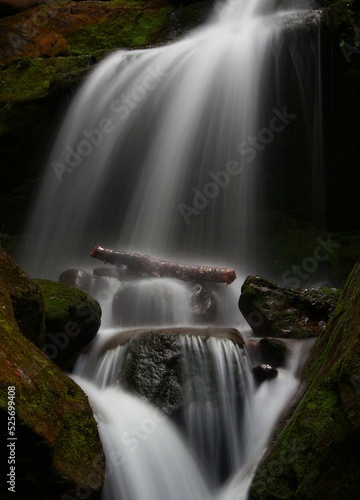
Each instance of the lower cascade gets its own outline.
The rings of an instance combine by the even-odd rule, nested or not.
[[[140,349],[136,339],[157,336],[157,330],[133,330],[132,337],[121,343],[127,332],[110,329],[103,330],[87,353],[82,354],[78,360],[72,376],[88,395],[98,424],[106,458],[107,473],[104,491],[104,499],[139,500],[145,498],[150,500],[163,499],[245,499],[255,469],[265,450],[269,437],[280,414],[299,386],[297,375],[306,358],[306,343],[299,342],[291,346],[291,355],[285,368],[279,368],[276,378],[256,384],[251,369],[255,362],[239,335],[239,343],[231,339],[212,335],[205,337],[193,327],[189,327],[181,334],[172,329],[168,330],[173,338],[174,360],[179,358],[180,374],[172,360],[173,371],[168,388],[163,388],[162,401],[165,411],[127,390],[127,378],[139,376],[139,382],[146,385],[146,378],[165,369],[158,360],[147,356],[143,350],[139,357],[139,374],[135,373],[132,363]],[[162,357],[168,357],[168,346],[162,339],[166,333],[162,330],[158,335],[164,350]],[[174,404],[167,407],[167,398]],[[167,391],[176,394],[178,401]],[[157,384],[151,381],[152,387]]]
[[[217,4],[213,14],[204,26],[172,44],[149,49],[113,52],[93,70],[74,99],[55,144],[29,225],[20,262],[29,274],[52,279],[69,266],[89,270],[92,262],[83,258],[95,244],[170,260],[234,267],[239,280],[231,286],[213,286],[205,309],[197,308],[196,295],[207,294],[199,283],[181,284],[170,278],[140,276],[105,295],[101,330],[93,342],[78,359],[71,376],[85,390],[94,412],[104,449],[107,471],[103,494],[104,500],[245,500],[256,468],[264,453],[275,424],[298,388],[298,377],[309,349],[307,343],[292,341],[286,365],[275,369],[276,376],[259,381],[253,373],[258,361],[252,347],[251,332],[245,327],[237,306],[240,277],[253,272],[257,248],[261,243],[262,207],[272,172],[279,177],[299,158],[313,169],[314,221],[323,211],[323,177],[321,157],[321,100],[319,68],[319,13],[306,1],[277,2],[273,0],[231,0]]]

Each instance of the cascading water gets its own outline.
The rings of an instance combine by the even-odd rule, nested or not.
[[[28,239],[19,261],[29,273],[41,277],[58,277],[65,266],[92,266],[86,258],[94,244],[147,253],[157,257],[232,265],[238,269],[251,269],[256,255],[258,214],[266,195],[262,190],[272,170],[286,179],[289,168],[299,157],[303,165],[311,164],[314,132],[318,133],[319,111],[317,85],[317,13],[304,8],[277,9],[275,0],[232,0],[217,11],[207,25],[177,43],[152,49],[115,52],[98,65],[86,80],[71,106],[54,147],[27,231]]]
[[[212,337],[206,339],[200,336],[180,336],[183,366],[183,410],[175,417],[176,427],[170,418],[144,401],[123,391],[119,383],[127,369],[132,353],[131,341],[116,347],[110,346],[122,337],[117,331],[105,331],[92,346],[90,353],[84,354],[78,360],[73,377],[88,395],[97,419],[108,465],[108,477],[104,492],[104,500],[158,500],[179,500],[186,498],[201,500],[244,500],[257,464],[261,458],[274,425],[282,410],[295,391],[298,385],[296,374],[306,358],[309,344],[294,344],[291,349],[293,353],[286,368],[280,369],[277,379],[267,381],[257,388],[250,373],[251,357],[231,340]]]
[[[262,205],[269,172],[279,167],[281,176],[298,157],[306,164],[314,160],[321,175],[319,115],[322,109],[313,89],[319,89],[317,36],[318,14],[303,3],[294,2],[286,9],[278,8],[276,0],[230,0],[217,8],[206,26],[171,45],[146,50],[116,51],[99,64],[84,82],[67,115],[54,148],[27,231],[28,240],[19,259],[24,268],[33,276],[54,279],[67,267],[91,268],[90,259],[84,258],[95,244],[177,260],[233,266],[238,274],[237,284],[255,265]],[[100,333],[88,352],[79,358],[73,376],[88,394],[97,420],[107,459],[108,475],[103,496],[107,500],[245,499],[251,479],[278,416],[298,386],[296,375],[304,356],[293,353],[293,368],[279,369],[278,377],[256,387],[250,374],[251,358],[230,340],[183,336],[184,388],[189,403],[177,420],[177,427],[150,405],[124,392],[117,378],[126,361],[127,344],[103,352],[105,343],[115,337],[107,312]],[[179,287],[170,281],[153,285],[143,281],[140,293],[124,307],[130,310],[122,326],[162,326],[194,323]],[[241,320],[236,304],[240,286],[234,285],[216,293],[219,308],[216,323],[238,328]],[[321,191],[321,179],[316,175],[316,191]]]

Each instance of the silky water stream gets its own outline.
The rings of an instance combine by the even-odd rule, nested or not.
[[[145,399],[123,390],[121,376],[132,342],[104,350],[106,343],[123,331],[112,324],[109,293],[103,302],[103,324],[96,339],[78,361],[72,376],[89,396],[105,450],[108,471],[103,494],[105,500],[246,500],[248,488],[278,417],[297,389],[299,372],[308,351],[308,344],[292,344],[288,366],[278,369],[278,377],[256,386],[251,369],[256,363],[246,346],[251,336],[236,306],[242,279],[253,272],[262,221],[261,210],[267,187],[267,172],[284,163],[289,168],[300,154],[304,163],[314,163],[314,190],[317,194],[316,211],[322,211],[321,120],[321,100],[319,68],[319,13],[306,2],[278,2],[270,0],[230,0],[217,5],[207,24],[172,44],[150,49],[114,52],[96,66],[77,93],[62,125],[27,229],[28,239],[22,250],[21,263],[30,275],[57,280],[61,271],[70,267],[93,268],[92,259],[86,258],[95,244],[186,262],[235,267],[238,277],[233,285],[216,289],[217,314],[209,326],[224,326],[239,329],[245,342],[244,349],[231,339],[180,334],[184,409],[175,419],[152,406]],[[128,300],[125,324],[129,327],[196,327],[189,313],[185,285],[161,279],[138,281],[139,293]],[[163,302],[163,286],[170,290],[172,298]]]

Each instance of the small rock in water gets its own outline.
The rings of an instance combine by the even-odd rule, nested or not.
[[[101,299],[100,294],[105,292],[109,290],[109,283],[105,278],[97,276],[89,272],[79,269],[69,269],[62,272],[59,278],[59,282],[73,287],[81,290],[87,293],[97,300]]]
[[[190,310],[196,322],[211,322],[215,320],[217,309],[216,301],[214,296],[211,292],[203,283],[194,282],[188,285],[191,294],[190,297]]]
[[[278,370],[267,364],[260,364],[253,368],[253,373],[255,380],[259,386],[263,381],[275,378],[278,374]]]
[[[284,367],[286,363],[287,359],[291,352],[290,350],[283,341],[269,337],[267,337],[260,340],[258,344],[263,363],[269,364],[273,367]]]

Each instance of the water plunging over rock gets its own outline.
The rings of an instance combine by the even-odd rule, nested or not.
[[[51,157],[28,229],[31,252],[25,248],[24,265],[39,277],[57,276],[66,268],[90,269],[91,262],[83,258],[96,243],[128,252],[148,253],[158,259],[233,267],[239,277],[255,264],[264,188],[273,172],[283,171],[296,159],[311,170],[313,154],[321,144],[319,124],[318,77],[318,14],[304,5],[280,9],[274,1],[228,1],[206,26],[174,44],[149,50],[116,51],[104,60],[88,77],[68,112]],[[283,367],[276,368],[276,377],[258,384],[253,377],[254,362],[237,330],[236,306],[226,307],[229,287],[211,289],[217,307],[206,321],[236,328],[224,330],[193,329],[196,301],[188,300],[197,288],[184,294],[184,287],[157,278],[124,285],[128,293],[117,292],[114,319],[126,326],[146,326],[147,332],[104,329],[77,361],[74,377],[89,395],[104,444],[110,474],[104,488],[104,499],[145,500],[211,499],[215,493],[222,499],[243,498],[277,419],[298,386],[297,374],[302,362],[301,348],[291,349]],[[316,154],[316,185],[321,209],[322,165]],[[171,416],[178,429],[168,424],[150,403]],[[147,401],[140,402],[124,390],[135,392]],[[152,331],[153,324],[166,331]]]

